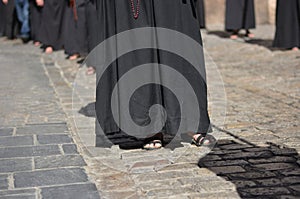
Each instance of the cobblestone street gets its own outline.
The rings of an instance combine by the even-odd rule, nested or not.
[[[63,52],[56,52],[51,55],[42,54],[40,50],[31,44],[24,45],[17,41],[0,41],[1,77],[0,92],[1,103],[0,132],[0,198],[47,198],[68,198],[77,199],[90,198],[127,199],[144,198],[177,198],[182,199],[236,198],[291,199],[300,197],[300,162],[299,158],[300,146],[299,124],[300,110],[300,52],[282,51],[271,48],[274,30],[274,26],[266,25],[257,28],[254,32],[257,38],[250,40],[239,39],[235,41],[227,39],[221,27],[212,27],[203,33],[204,46],[208,80],[209,104],[212,122],[214,126],[212,135],[219,139],[212,151],[202,147],[198,148],[185,142],[184,146],[173,151],[165,148],[156,151],[132,150],[123,150],[116,146],[109,148],[95,148],[95,120],[93,110],[95,99],[96,76],[85,76],[86,67],[81,67],[74,61],[67,61]],[[221,90],[225,89],[226,99],[222,99]],[[219,82],[216,77],[220,74],[224,82]],[[226,108],[226,116],[221,112]],[[219,109],[215,104],[221,104]]]

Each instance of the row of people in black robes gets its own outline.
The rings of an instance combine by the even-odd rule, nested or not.
[[[64,48],[66,53],[70,56],[71,59],[76,58],[80,55],[84,55],[90,52],[100,41],[95,27],[98,25],[97,20],[97,9],[96,0],[29,0],[30,4],[31,37],[34,41],[42,43],[44,48],[47,53]],[[300,0],[291,0],[287,1],[281,0],[277,0],[276,25],[276,32],[274,42],[274,47],[297,50],[300,46]],[[255,15],[254,0],[226,0],[226,7],[225,30],[232,32],[231,38],[236,39],[240,30],[245,28],[246,36],[251,37],[255,36],[249,30],[255,28]],[[20,28],[14,7],[14,0],[0,0],[0,36],[5,36],[10,39],[14,38],[18,33],[18,29]],[[204,0],[194,0],[196,5],[199,24],[200,28],[205,28],[205,11]]]
[[[300,0],[288,0],[290,1],[282,0],[277,0],[276,11],[276,31],[273,46],[274,47],[286,49],[290,49],[298,51],[300,47]],[[226,0],[226,12],[225,29],[232,32],[230,38],[234,39],[238,38],[238,34],[241,29],[245,29],[245,36],[250,37],[250,38],[255,36],[248,30],[255,28],[255,13],[254,0]]]

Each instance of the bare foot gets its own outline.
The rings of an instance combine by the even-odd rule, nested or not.
[[[292,51],[299,51],[299,48],[298,47],[294,47],[293,46]]]
[[[143,149],[148,150],[154,150],[162,148],[162,144],[161,140],[154,140],[152,141],[151,141],[143,146]]]
[[[249,38],[254,38],[256,36],[252,33],[249,33],[245,36]]]
[[[53,52],[53,48],[49,46],[49,47],[46,48],[45,51],[46,54],[51,54]]]
[[[249,38],[254,38],[256,36],[248,30],[246,30],[246,35],[245,36]]]
[[[230,39],[234,40],[238,39],[238,35],[234,33],[234,35],[233,33],[230,37]]]
[[[74,54],[68,57],[70,58],[67,59],[72,60],[77,60],[75,59],[79,58],[79,54]]]
[[[94,72],[96,72],[94,67],[91,66],[87,68],[86,75],[92,75],[96,73]]]
[[[34,46],[36,46],[37,47],[41,45],[41,43],[37,41],[35,43],[34,41]]]

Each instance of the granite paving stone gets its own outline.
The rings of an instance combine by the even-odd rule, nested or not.
[[[36,199],[36,195],[7,195],[9,196],[1,197],[0,195],[0,198],[9,199]]]
[[[54,187],[48,187],[42,188],[41,193],[42,197],[48,199],[56,199],[60,198],[67,199],[100,199],[98,191],[95,185],[93,184],[77,184],[75,185],[60,186]]]
[[[42,156],[53,155],[57,155],[61,154],[58,145],[48,145],[46,146],[36,146],[20,147],[16,147],[0,148],[0,158],[4,158],[23,157]]]
[[[78,166],[76,167],[86,166],[86,164],[82,157],[79,155],[61,155],[59,156],[53,156],[39,157],[35,157],[34,160],[35,169],[58,168],[61,167],[73,167]]]
[[[6,190],[0,191],[0,197],[4,197],[3,198],[10,196],[19,196],[17,195],[21,196],[32,195],[36,195],[36,189],[18,189],[16,190]]]
[[[30,135],[34,134],[38,135],[45,134],[60,134],[68,131],[66,124],[48,124],[47,123],[43,124],[31,125],[17,128],[17,132],[16,130],[17,135]]]
[[[77,154],[78,153],[77,148],[78,147],[74,144],[64,144],[62,147],[65,154]]]
[[[33,137],[31,136],[10,136],[8,137],[0,137],[0,147],[19,146],[33,145]]]
[[[59,144],[68,143],[72,143],[72,139],[69,135],[65,134],[63,135],[37,135],[37,139],[40,145],[41,144]]]
[[[0,128],[0,136],[11,136],[13,133],[13,128]]]
[[[0,162],[0,173],[5,173],[21,171],[31,171],[33,168],[32,158],[14,158],[12,159],[2,159]]]
[[[15,187],[17,188],[34,187],[38,187],[50,185],[56,185],[67,184],[83,182],[87,182],[88,180],[86,174],[83,169],[79,168],[74,168],[62,169],[58,168],[60,169],[55,169],[39,171],[25,172],[15,173],[14,175],[14,179]]]
[[[8,189],[8,175],[0,175],[0,190]]]

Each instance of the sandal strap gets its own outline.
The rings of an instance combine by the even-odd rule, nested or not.
[[[205,136],[207,135],[199,134],[198,138],[196,139],[196,143],[200,145],[204,145],[203,144],[205,140]]]
[[[162,146],[162,141],[160,140],[153,140],[149,142],[144,145],[143,148],[146,149],[150,150],[155,149],[160,149]],[[145,147],[146,145],[150,145],[153,144],[153,147],[152,147],[148,146],[150,147]],[[158,146],[157,148],[157,144],[160,144],[159,148]]]
[[[156,144],[162,144],[162,141],[160,140],[154,140],[150,142],[151,145],[151,143],[155,145]]]

